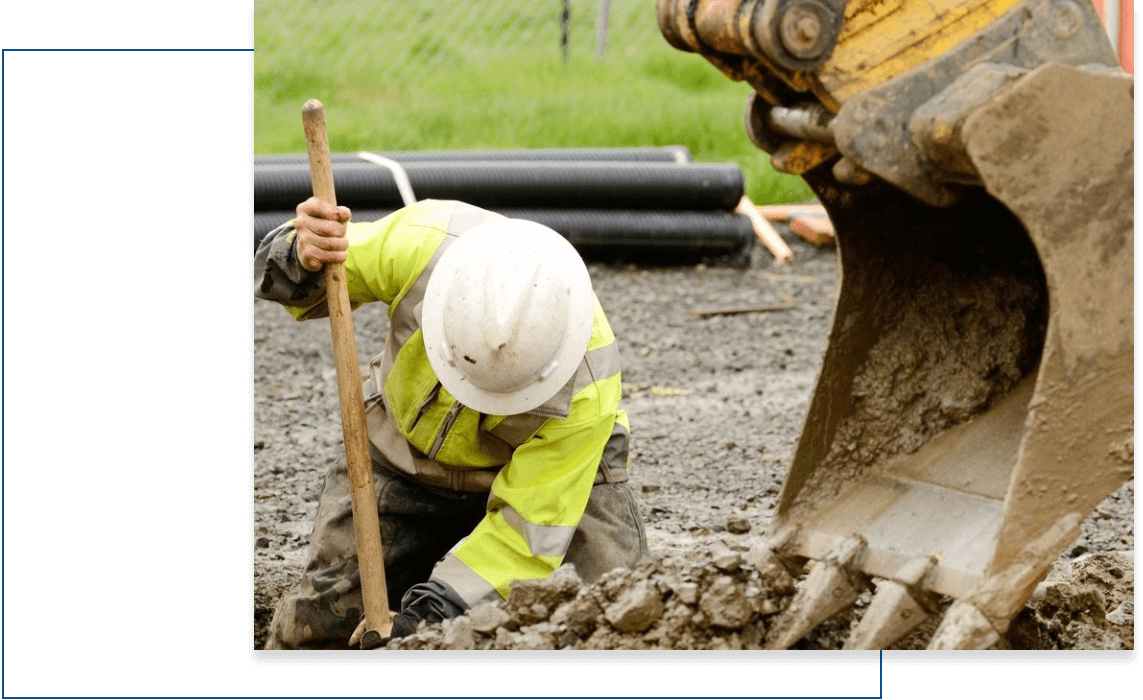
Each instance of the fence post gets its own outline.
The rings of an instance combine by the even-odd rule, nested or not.
[[[570,8],[570,0],[562,0],[562,10],[560,18],[561,28],[561,52],[563,61],[567,62],[569,54],[569,30]]]
[[[600,6],[598,22],[598,33],[597,58],[602,59],[606,50],[609,18],[610,0],[600,0]]]

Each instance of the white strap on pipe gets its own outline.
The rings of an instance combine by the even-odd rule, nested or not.
[[[393,175],[400,195],[405,206],[413,205],[417,200],[414,194],[405,169],[398,162],[373,153],[361,151],[356,153],[357,157],[369,162],[389,169]]]

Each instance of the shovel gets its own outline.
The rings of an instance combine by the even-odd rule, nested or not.
[[[373,478],[354,331],[343,263],[325,263],[325,280],[334,353],[348,474],[351,484],[351,504],[364,608],[365,630],[361,638],[362,648],[376,648],[389,636],[393,620],[389,608],[376,496]],[[304,104],[302,112],[314,196],[336,206],[336,200],[323,106],[317,99],[311,99]]]

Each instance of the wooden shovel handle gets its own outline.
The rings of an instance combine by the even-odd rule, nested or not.
[[[366,634],[373,630],[383,638],[389,636],[391,622],[374,482],[353,324],[343,263],[327,263],[324,269],[336,370],[348,474],[351,484],[351,501],[366,624]],[[334,185],[323,106],[319,101],[312,99],[305,103],[302,112],[314,196],[336,206]]]

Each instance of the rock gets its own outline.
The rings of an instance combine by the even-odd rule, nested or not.
[[[613,601],[620,595],[629,588],[631,584],[630,575],[630,570],[622,567],[617,567],[603,574],[593,586],[607,601]]]
[[[513,633],[508,630],[505,627],[501,627],[496,630],[494,642],[494,648],[503,650],[512,648]]]
[[[793,592],[795,585],[794,578],[769,547],[764,543],[760,543],[753,546],[746,554],[745,558],[747,563],[754,567],[758,571],[769,590],[777,594],[783,594]]]
[[[711,553],[714,566],[725,573],[731,573],[737,570],[745,561],[742,555],[730,549],[724,542],[718,541],[711,544]]]
[[[1071,562],[1056,562],[1043,582],[1036,587],[1025,606],[1014,619],[1006,635],[1008,645],[1018,649],[1132,649],[1134,627],[1133,608],[1134,586],[1133,553],[1120,551],[1086,554]]]
[[[679,581],[670,586],[672,590],[680,600],[688,605],[694,605],[698,600],[698,588],[696,584],[692,582]]]
[[[527,625],[546,620],[559,605],[575,597],[583,583],[573,565],[565,565],[558,569],[545,579],[539,579],[513,582],[508,601],[508,612],[520,626]]]
[[[729,576],[719,576],[703,594],[699,606],[701,611],[705,614],[710,625],[733,630],[739,629],[749,622],[754,612],[753,607],[745,594],[742,586]]]
[[[475,650],[475,639],[472,625],[468,618],[462,616],[446,621],[442,624],[443,630],[442,649],[451,650]]]
[[[1109,623],[1117,625],[1124,625],[1133,624],[1133,601],[1123,601],[1113,610],[1107,613],[1106,619]]]
[[[1079,623],[1074,623],[1067,628],[1062,636],[1062,643],[1068,648],[1073,648],[1089,650],[1120,650],[1130,648],[1119,635],[1096,626]]]
[[[656,587],[645,581],[640,581],[633,587],[620,594],[615,601],[605,611],[605,618],[619,632],[644,632],[662,616],[664,609],[660,594]]]
[[[466,614],[469,619],[472,629],[478,632],[490,635],[495,634],[498,629],[503,627],[513,618],[500,605],[493,603],[483,603],[469,610]]]
[[[575,596],[582,587],[584,583],[577,570],[574,564],[567,563],[562,565],[555,570],[547,580],[551,585],[555,586],[561,596],[567,599]]]
[[[556,637],[553,626],[545,623],[541,623],[514,634],[512,645],[516,650],[551,650],[556,648]]]
[[[1070,563],[1070,571],[1062,577],[1066,580],[1074,580],[1080,583],[1098,588],[1110,599],[1133,598],[1134,585],[1133,552],[1113,551],[1086,555]]]
[[[727,520],[726,527],[727,531],[734,534],[743,534],[748,533],[751,529],[751,524],[745,517],[739,516],[730,516]]]
[[[551,623],[558,625],[563,625],[567,630],[580,637],[588,637],[596,628],[603,611],[591,595],[582,595],[560,606],[551,617]]]

